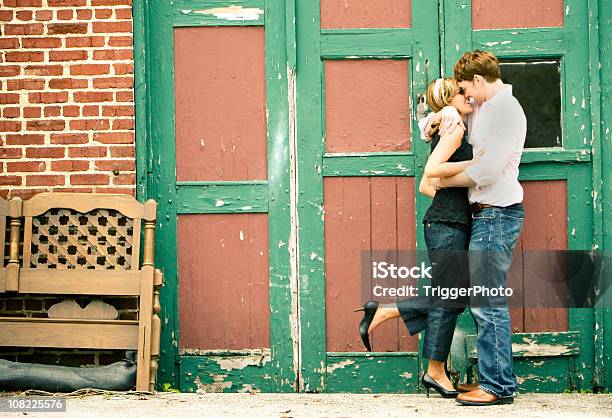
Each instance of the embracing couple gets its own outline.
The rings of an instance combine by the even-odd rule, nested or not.
[[[428,106],[435,112],[419,122],[423,138],[431,141],[431,153],[418,191],[434,198],[424,218],[424,234],[432,267],[433,285],[464,288],[476,284],[491,288],[505,287],[513,251],[523,224],[523,191],[518,179],[520,161],[526,134],[526,118],[519,103],[512,93],[512,86],[502,83],[498,59],[488,51],[466,52],[455,65],[453,78],[438,79],[429,85],[427,95]],[[370,350],[369,333],[384,321],[401,316],[411,336],[425,329],[422,356],[428,359],[428,369],[421,379],[429,394],[430,388],[438,391],[443,397],[454,397],[462,405],[488,405],[512,403],[517,389],[517,381],[513,371],[510,316],[505,298],[493,304],[478,302],[470,298],[471,311],[477,326],[477,341],[479,386],[461,393],[456,390],[446,373],[446,361],[449,353],[458,315],[463,311],[467,302],[451,305],[434,301],[425,309],[415,306],[409,298],[384,307],[375,301],[367,301],[363,308],[364,317],[360,324],[360,333],[366,348]]]

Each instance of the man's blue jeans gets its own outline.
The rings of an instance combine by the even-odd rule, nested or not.
[[[503,208],[495,207],[484,208],[478,213],[472,216],[473,220],[469,247],[470,287],[483,286],[489,288],[505,288],[514,249],[523,224],[524,210],[521,203]],[[471,311],[476,322],[478,331],[477,344],[480,388],[498,397],[512,396],[517,389],[517,384],[513,369],[511,328],[509,310],[505,297],[499,298],[470,298]]]

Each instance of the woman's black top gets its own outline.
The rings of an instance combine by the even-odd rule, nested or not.
[[[467,188],[463,187],[451,187],[441,189],[436,192],[432,203],[425,215],[423,222],[439,221],[442,222],[453,222],[471,226],[471,210],[468,198]],[[448,162],[458,162],[473,159],[472,146],[468,143],[466,131],[458,148],[449,158]],[[431,141],[432,152],[439,142],[441,136],[437,133]]]

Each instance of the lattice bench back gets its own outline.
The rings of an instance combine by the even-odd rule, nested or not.
[[[0,244],[6,240],[6,218],[10,216],[10,252],[6,266],[0,269],[0,292],[100,296],[138,296],[138,320],[104,320],[81,318],[22,318],[0,317],[0,345],[27,347],[84,348],[130,350],[137,349],[138,355],[136,390],[153,390],[155,386],[161,327],[159,316],[159,289],[163,281],[161,272],[154,269],[154,246],[157,203],[152,200],[142,203],[127,195],[55,193],[40,193],[25,202],[15,198],[8,202],[0,201]],[[0,259],[4,260],[5,250],[2,244]],[[21,238],[21,220],[23,220],[23,238]],[[20,241],[23,253],[20,258]]]

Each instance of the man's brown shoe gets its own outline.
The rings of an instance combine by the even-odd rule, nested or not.
[[[481,389],[477,389],[466,393],[462,393],[458,395],[456,401],[462,405],[471,406],[482,406],[502,404],[513,404],[513,396],[499,398]]]
[[[473,391],[479,389],[479,385],[478,383],[474,383],[472,384],[461,384],[457,386],[456,387],[457,391],[462,392],[468,392]]]

